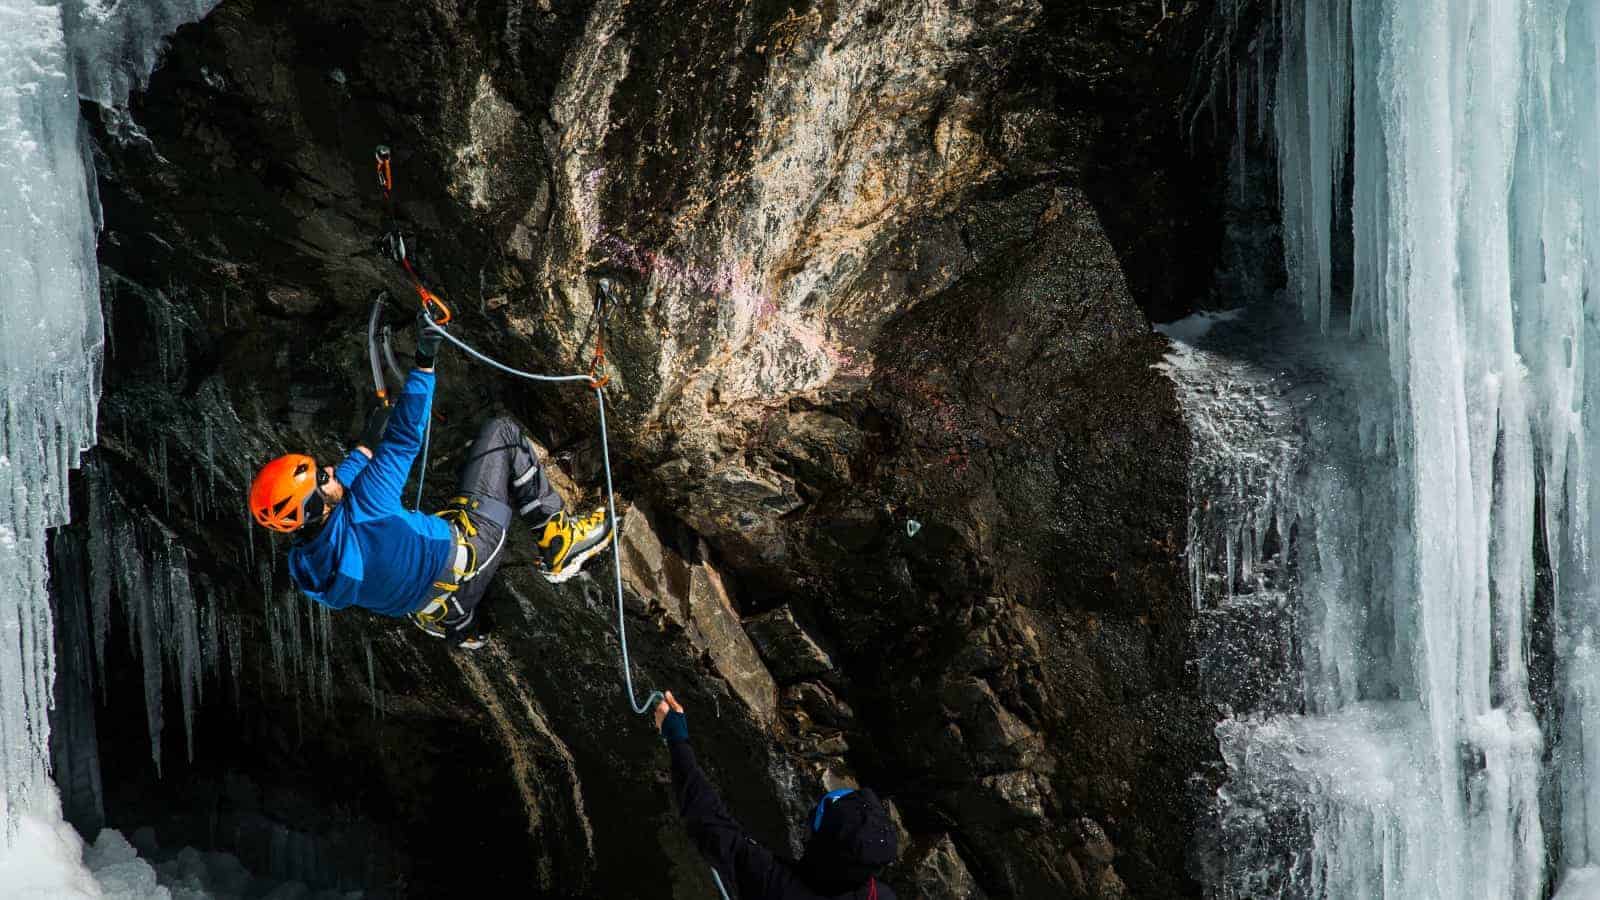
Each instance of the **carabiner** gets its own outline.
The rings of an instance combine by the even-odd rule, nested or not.
[[[388,146],[379,144],[375,149],[376,171],[379,185],[386,197],[392,192],[393,182],[391,164],[391,151]]]

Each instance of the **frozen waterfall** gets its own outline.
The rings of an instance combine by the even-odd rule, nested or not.
[[[1258,85],[1279,164],[1283,234],[1293,303],[1318,346],[1299,355],[1321,359],[1317,400],[1291,412],[1300,440],[1292,478],[1256,486],[1285,496],[1274,513],[1292,544],[1284,550],[1301,659],[1295,702],[1240,709],[1218,729],[1230,779],[1220,798],[1221,866],[1209,882],[1220,897],[1538,898],[1554,887],[1565,897],[1590,896],[1600,858],[1600,580],[1593,538],[1600,536],[1600,322],[1587,302],[1600,271],[1600,6],[1551,0],[1283,0],[1245,59],[1225,60],[1221,84]],[[1182,349],[1173,367],[1178,381],[1215,376],[1184,359],[1257,361],[1285,351],[1276,338],[1242,350],[1207,336]],[[1191,528],[1191,553],[1249,532],[1240,521],[1217,529]],[[1195,582],[1240,580],[1211,556]],[[1237,601],[1196,591],[1201,604],[1220,610]],[[1217,414],[1190,400],[1189,415],[1208,422]],[[1549,637],[1535,641],[1536,612],[1548,618]]]
[[[6,411],[0,444],[0,571],[5,574],[5,594],[0,609],[0,683],[8,686],[0,695],[0,804],[7,836],[15,832],[20,818],[49,789],[45,769],[48,747],[46,716],[53,670],[44,529],[64,522],[67,470],[93,441],[101,336],[95,256],[95,228],[80,130],[77,96],[59,8],[24,0],[6,0],[0,6],[0,181],[0,355],[0,384]]]
[[[169,31],[208,12],[216,0],[64,0],[0,0],[0,400],[0,716],[0,877],[8,895],[71,896],[100,894],[79,860],[77,838],[60,820],[59,804],[48,775],[48,711],[54,669],[45,531],[66,521],[66,480],[81,451],[93,443],[102,341],[96,261],[96,211],[78,102],[80,96],[109,104],[122,103],[128,90],[147,76]]]

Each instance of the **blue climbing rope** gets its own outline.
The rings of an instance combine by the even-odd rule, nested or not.
[[[529,372],[506,365],[484,354],[435,323],[429,315],[429,327],[468,355],[509,375],[528,380],[545,383],[570,383],[583,382],[592,386],[598,408],[607,508],[610,522],[617,625],[627,700],[634,712],[643,716],[665,698],[661,691],[651,691],[643,703],[637,701],[631,675],[631,664],[628,650],[623,590],[621,577],[619,531],[614,499],[614,491],[605,408],[604,390],[591,375],[548,375]],[[418,498],[420,504],[421,487],[419,482]]]
[[[627,636],[624,620],[623,592],[620,571],[619,528],[614,502],[614,492],[610,460],[603,388],[595,386],[594,391],[598,409],[608,512],[611,524],[611,537],[619,638],[623,671],[628,699],[636,714],[644,714],[664,700],[664,694],[653,690],[642,706],[635,701],[627,643]]]
[[[421,506],[431,442],[432,413],[431,408],[424,425],[424,438],[421,450],[420,466],[418,470],[418,484],[413,509],[420,510]],[[434,366],[437,367],[437,360]]]

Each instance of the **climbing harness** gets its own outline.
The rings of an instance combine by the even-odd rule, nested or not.
[[[615,505],[613,476],[610,458],[604,389],[607,379],[597,376],[603,361],[603,351],[598,342],[590,374],[554,375],[534,373],[514,368],[486,355],[443,328],[451,319],[449,308],[425,287],[409,262],[397,227],[393,227],[389,242],[399,250],[397,259],[410,277],[419,297],[427,326],[472,358],[514,377],[545,384],[584,383],[594,392],[598,414],[607,507],[611,531],[610,536],[616,612],[621,663],[629,705],[636,714],[645,715],[664,699],[662,692],[652,690],[643,703],[637,701],[631,674],[631,664],[628,648],[621,569],[619,531]],[[376,151],[378,181],[383,191],[387,218],[393,226],[392,193],[394,183],[390,149],[380,145]],[[426,445],[431,426],[424,431]],[[609,285],[601,292],[609,294]]]
[[[431,636],[459,642],[464,636],[463,631],[475,617],[475,609],[463,613],[456,597],[459,590],[475,578],[498,557],[504,546],[513,512],[510,507],[490,497],[459,495],[452,498],[434,515],[450,523],[454,549],[449,577],[434,581],[433,586],[439,591],[421,611],[411,614],[410,618],[417,627]],[[478,527],[472,520],[473,513],[495,523],[500,528],[500,538],[485,558],[480,559],[471,539],[478,535]]]

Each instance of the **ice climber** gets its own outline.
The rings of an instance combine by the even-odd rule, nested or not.
[[[375,409],[355,447],[338,466],[319,466],[310,455],[288,454],[268,462],[255,477],[249,496],[250,513],[261,526],[295,535],[287,563],[294,587],[332,609],[359,606],[389,617],[407,617],[425,632],[466,649],[478,649],[485,639],[475,623],[477,607],[498,566],[514,514],[532,524],[545,577],[556,584],[573,576],[587,559],[604,548],[611,529],[603,508],[579,520],[568,519],[561,496],[551,487],[530,441],[515,420],[497,417],[484,424],[460,469],[456,494],[433,516],[404,508],[401,493],[421,446],[435,387],[434,363],[443,336],[420,317],[416,360],[392,408]]]
[[[682,707],[669,691],[654,711],[655,724],[670,748],[674,796],[691,839],[712,864],[729,893],[744,900],[841,900],[895,900],[894,890],[876,880],[880,870],[896,858],[898,836],[882,803],[870,789],[831,791],[818,801],[807,820],[808,840],[799,861],[782,860],[746,834],[699,768],[688,740],[687,721]]]

